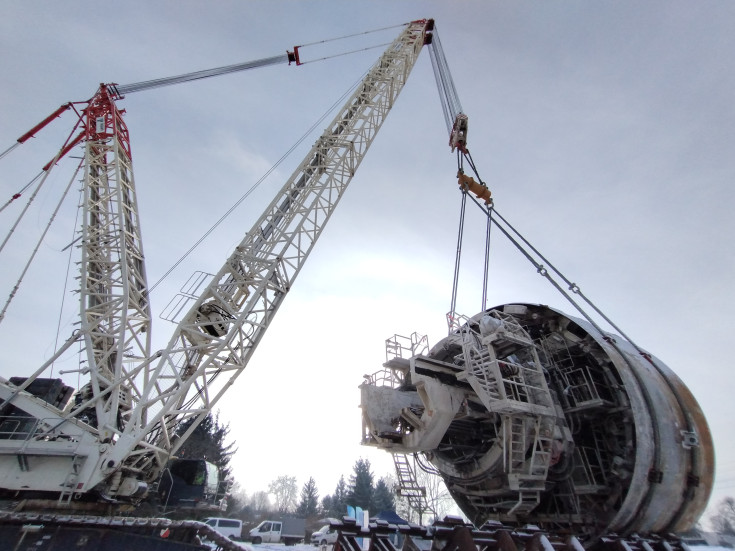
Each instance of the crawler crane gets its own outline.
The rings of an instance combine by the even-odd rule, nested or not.
[[[3,419],[0,442],[0,486],[6,494],[50,497],[71,506],[88,496],[107,501],[132,501],[143,498],[171,457],[242,372],[289,290],[400,92],[424,44],[430,42],[432,21],[422,20],[408,24],[380,58],[258,220],[214,276],[197,279],[172,314],[181,318],[166,348],[154,352],[150,348],[150,306],[131,157],[129,133],[117,104],[123,93],[130,93],[148,83],[128,86],[103,85],[80,112],[80,132],[62,149],[61,156],[79,143],[83,144],[84,219],[80,237],[81,263],[81,325],[54,357],[27,378],[0,381]],[[51,362],[75,342],[83,342],[90,381],[76,392],[63,386],[53,392],[53,398],[41,396],[42,374]],[[297,48],[294,53],[270,59],[299,62]],[[176,428],[193,418],[189,431],[179,434]],[[150,81],[151,86],[169,82]]]
[[[78,146],[83,147],[83,223],[77,244],[80,250],[80,327],[33,375],[0,380],[0,491],[27,512],[50,508],[101,513],[143,500],[178,449],[244,370],[400,93],[424,45],[429,45],[449,132],[449,145],[459,158],[469,158],[467,147],[468,118],[461,111],[431,19],[408,23],[379,59],[216,275],[197,275],[167,313],[178,323],[165,349],[151,350],[151,312],[128,131],[117,103],[126,93],[281,62],[301,64],[300,49],[260,61],[125,86],[103,83],[90,101],[65,105],[17,141],[21,143],[62,112],[72,109],[79,115],[78,129],[42,173],[41,181],[56,162]],[[477,525],[489,520],[507,523],[487,538],[486,545],[511,550],[508,538],[495,533],[538,517],[549,536],[560,526],[589,540],[619,526],[630,534],[636,512],[651,513],[677,491],[686,494],[674,518],[641,525],[651,531],[690,526],[704,506],[712,482],[702,474],[712,462],[711,445],[701,412],[668,370],[653,362],[645,369],[622,358],[635,352],[602,344],[613,338],[570,320],[563,314],[530,305],[508,305],[468,318],[453,315],[450,336],[430,351],[395,341],[386,365],[388,386],[379,386],[375,377],[363,386],[364,442],[402,454],[421,454],[436,467],[460,505]],[[153,520],[128,523],[16,514],[3,516],[0,530],[15,526],[16,534],[81,533],[85,526],[153,539],[179,534],[180,545],[191,545],[200,524],[182,526]],[[77,391],[44,375],[55,359],[80,342],[87,362],[79,370],[90,379]],[[622,485],[605,484],[611,472],[620,479],[633,462],[632,480],[665,489],[632,498],[615,496],[602,518],[591,508],[606,502],[601,493]],[[600,452],[592,421],[609,409],[622,419],[622,437],[614,426],[599,435],[624,448],[621,462],[614,453],[598,455],[598,462],[574,463],[578,454]],[[660,433],[668,418],[655,416],[655,404],[681,404],[682,430],[659,438],[651,450],[643,438]],[[490,192],[481,180],[465,174],[460,164],[458,185],[491,207]],[[544,492],[561,486],[557,478],[574,476],[576,468],[592,470],[583,491]],[[337,549],[355,549],[355,528],[344,524]],[[564,382],[570,387],[571,397],[560,401],[554,390]],[[376,413],[369,401],[377,395],[389,406]],[[371,534],[381,549],[387,546],[379,526]],[[431,538],[433,533],[409,527],[413,538]],[[579,426],[594,433],[577,446]],[[668,482],[666,468],[676,464],[676,483]],[[459,522],[470,539],[486,537]],[[438,524],[435,541],[448,539]],[[634,406],[640,402],[647,415],[638,416]],[[688,450],[683,454],[671,449],[678,443]],[[185,422],[191,422],[186,432],[176,430]]]

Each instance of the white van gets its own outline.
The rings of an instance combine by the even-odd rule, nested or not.
[[[330,525],[324,525],[317,531],[312,534],[310,540],[312,545],[321,546],[329,545],[333,545],[336,541],[339,535],[338,531],[331,528]]]
[[[221,534],[232,539],[241,539],[242,533],[242,521],[238,519],[223,518],[215,517],[211,517],[203,520],[204,523],[218,531]]]

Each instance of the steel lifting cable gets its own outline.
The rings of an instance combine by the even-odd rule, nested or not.
[[[399,24],[375,29],[366,31],[359,32],[338,37],[331,38],[304,44],[297,46],[300,48],[305,47],[332,42],[363,35],[390,30],[403,27],[405,27],[410,23],[402,23],[404,24]]]
[[[490,251],[491,235],[492,221],[493,203],[491,199],[488,205],[485,240],[484,265],[482,289],[481,310],[484,311],[487,307],[487,294],[489,275]],[[477,179],[482,186],[486,185],[480,176],[476,166],[469,150],[465,149],[464,151],[458,151],[458,158],[462,160],[467,160],[468,164],[477,178]],[[463,170],[463,163],[460,163],[460,169]]]
[[[59,309],[59,314],[57,322],[56,333],[54,345],[54,355],[59,350],[58,348],[62,322],[62,318],[66,301],[70,270],[73,263],[73,250],[71,245],[67,245],[62,251],[68,248],[69,252],[67,260],[67,264],[63,290],[61,294],[61,303]],[[72,234],[72,244],[77,240],[73,237],[77,232],[79,221],[79,217],[81,209],[76,209],[76,215],[75,222]],[[52,378],[53,376],[55,360],[50,363],[51,368],[50,375]],[[80,188],[80,196],[84,193]]]
[[[113,84],[108,85],[112,93],[118,98],[128,94],[160,87],[188,82],[277,64],[294,62],[298,65],[304,64],[298,58],[298,49],[310,46],[331,42],[406,26],[408,24],[400,24],[361,32],[319,41],[307,43],[294,47],[294,52],[289,52],[256,60],[233,64],[176,75],[121,85]],[[72,101],[64,104],[46,118],[20,137],[15,143],[0,153],[0,160],[34,135],[65,111],[72,107]],[[320,58],[305,63],[320,61],[386,46],[389,42]]]
[[[0,323],[4,319],[6,312],[16,293],[47,234],[58,213],[63,202],[67,195],[70,188],[83,164],[83,159],[79,164],[63,193],[52,214],[38,240],[30,256],[8,298],[4,306],[0,312]],[[42,179],[45,180],[49,173]],[[39,183],[39,189],[43,182]]]
[[[0,213],[13,202],[21,197],[24,192],[37,180],[43,175],[43,171],[41,171],[21,189],[12,195],[10,199],[0,207]],[[0,247],[0,250],[2,250],[2,247]],[[19,143],[15,145],[20,145]]]
[[[441,43],[436,26],[435,25],[432,35],[432,40],[429,46],[429,53],[433,69],[448,132],[452,131],[457,115],[462,113],[462,108],[459,98]]]
[[[452,289],[452,295],[450,309],[448,316],[450,331],[453,326],[453,322],[456,315],[456,303],[458,291],[460,265],[465,216],[466,212],[466,199],[468,192],[466,188],[462,187],[462,199],[460,209],[458,236],[458,240],[455,261],[455,266]],[[490,245],[492,221],[492,202],[490,199],[487,217],[484,256],[484,262],[481,303],[481,310],[484,311],[487,306],[487,292],[489,275]],[[476,167],[468,150],[461,151],[457,149],[457,157],[458,175],[464,173],[464,162],[466,159],[470,167],[477,178],[483,186],[485,185],[480,177]]]
[[[550,274],[548,269],[531,255],[527,249],[531,250],[540,260],[568,286],[568,291],[576,295],[622,337],[640,354],[649,360],[656,367],[649,354],[644,351],[616,324],[595,304],[583,293],[578,285],[570,280],[558,269],[494,208],[492,201],[484,207],[475,197],[471,197],[474,202],[486,215],[488,222],[486,233],[485,252],[485,270],[483,282],[483,311],[485,307],[489,259],[490,237],[490,226],[496,225],[500,230],[532,264],[536,268],[537,272],[548,280],[600,334],[604,334],[603,330],[591,317]],[[458,170],[461,174],[464,170],[464,161],[466,160],[479,182],[484,185],[469,151],[458,152]],[[458,278],[457,272],[459,263],[458,259],[456,260],[452,299],[452,315],[454,315]],[[467,191],[463,189],[462,218],[464,216]],[[506,225],[509,230],[505,228],[502,224]],[[461,229],[464,223],[462,219]]]
[[[589,306],[642,356],[662,377],[671,391],[685,419],[687,431],[695,433],[695,424],[692,419],[680,390],[676,385],[672,383],[662,367],[658,365],[653,356],[648,353],[641,348],[588,298],[582,292],[578,285],[572,282],[552,264],[534,247],[503,217],[496,211],[497,215],[521,240],[567,284],[570,291],[578,296]],[[541,265],[534,262],[540,274],[545,276],[575,307],[595,329],[604,335],[601,328],[587,315],[582,307],[576,304],[558,284],[548,275],[548,271]],[[697,456],[692,450],[690,475],[694,477],[698,464]],[[644,389],[643,395],[649,410],[654,407],[644,385],[640,383],[641,388]],[[669,529],[674,526],[684,511],[683,506],[678,512],[676,517],[669,525]],[[609,344],[623,356],[623,352],[617,345],[614,340],[608,340]],[[660,466],[658,454],[658,446],[654,446],[656,455],[655,463]],[[658,441],[658,429],[654,427],[655,437]],[[692,490],[690,484],[686,489],[689,494]],[[633,370],[634,376],[640,380],[639,375]],[[530,259],[529,255],[524,252],[526,256]]]
[[[449,319],[448,319],[450,330],[454,325],[454,320],[456,316],[456,304],[458,288],[459,275],[462,247],[466,206],[467,191],[462,189],[462,195],[460,211],[458,235],[456,252],[451,301],[450,310],[448,315]]]
[[[277,64],[294,62],[298,65],[305,64],[298,60],[298,49],[310,46],[349,38],[404,26],[406,24],[367,31],[300,45],[294,48],[294,53],[286,53],[257,60],[234,64],[177,75],[133,83],[125,85],[110,85],[112,92],[119,96],[145,90],[223,75]],[[387,45],[382,44],[318,59],[312,61],[319,61]]]
[[[155,79],[124,85],[119,85],[111,84],[110,88],[112,92],[119,96],[150,89],[223,75],[266,66],[289,62],[290,58],[288,54],[279,55],[252,61],[223,66],[174,76]]]
[[[642,349],[606,315],[583,293],[578,285],[572,282],[526,239],[499,213],[495,211],[497,216],[522,241],[530,250],[555,273],[561,278],[568,287],[568,290],[577,295],[603,319],[607,323],[635,348],[639,353],[643,353]],[[545,270],[544,266],[534,262],[541,275],[543,275],[540,270]],[[591,320],[587,320],[594,324]],[[595,327],[599,330],[599,327]]]
[[[393,43],[391,42],[383,43],[352,50],[341,53],[314,59],[307,61],[299,61],[299,65],[303,65],[320,61],[323,61],[340,57],[379,48],[383,48]]]
[[[41,180],[18,217],[0,246],[1,253],[10,238],[33,202],[37,194],[45,182],[52,169],[61,157],[65,155],[71,147],[75,146],[79,141],[79,136],[74,139],[72,137],[81,123],[81,117],[75,124],[64,144],[51,161],[44,166],[41,172],[37,175],[20,190],[11,197],[0,209],[0,213],[11,203],[17,199],[35,182],[41,177]],[[46,120],[52,120],[50,115]],[[30,131],[26,134],[28,135],[33,131]]]
[[[536,269],[537,273],[547,279],[559,292],[593,327],[603,335],[605,333],[602,329],[585,310],[554,278],[546,267],[535,259],[527,250],[529,249],[548,265],[552,272],[556,274],[569,286],[568,290],[577,295],[614,329],[644,357],[650,357],[588,298],[582,293],[580,287],[569,280],[534,247],[530,243],[527,239],[500,214],[492,205],[484,206],[474,197],[470,196],[473,201],[488,218],[492,224],[496,226],[521,253]],[[464,191],[463,196],[469,195]],[[496,216],[492,216],[493,211]],[[502,225],[507,225],[508,229]],[[517,236],[516,240],[513,235]]]
[[[490,247],[491,239],[492,215],[493,208],[490,204],[488,211],[486,226],[484,261],[483,281],[482,288],[481,307],[481,311],[485,311],[487,307],[487,293],[489,274]]]

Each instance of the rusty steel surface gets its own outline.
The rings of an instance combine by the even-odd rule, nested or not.
[[[601,332],[589,323],[540,304],[506,304],[458,321],[449,335],[429,350],[392,351],[383,372],[362,384],[363,442],[396,453],[417,454],[439,471],[456,503],[477,527],[491,519],[517,526],[532,524],[553,533],[563,529],[588,542],[602,534],[666,534],[690,529],[702,513],[711,492],[714,473],[714,446],[702,409],[680,379],[662,361],[617,336]]]

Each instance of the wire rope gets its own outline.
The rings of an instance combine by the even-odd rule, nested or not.
[[[12,151],[22,143],[16,141],[16,142],[1,153],[0,154],[0,160]]]
[[[341,53],[323,57],[314,59],[309,61],[302,61],[299,65],[305,65],[307,64],[336,58],[361,52],[379,48],[387,46],[393,42],[387,42],[385,43],[377,44],[375,45],[353,50]]]
[[[17,192],[0,208],[0,212],[1,212],[14,201],[22,196],[23,193],[37,180],[43,175],[43,170],[31,180],[22,188]],[[0,247],[0,250],[2,250],[2,247]]]
[[[61,296],[61,303],[59,309],[54,346],[54,353],[58,352],[58,344],[61,330],[62,320],[68,286],[70,272],[72,264],[73,249],[70,245],[69,247],[64,247],[69,249],[66,271],[63,290]],[[72,234],[72,242],[77,231],[79,220],[79,214],[81,209],[76,209],[77,214]],[[50,376],[53,377],[54,363],[52,361],[51,366]],[[82,190],[80,188],[80,195],[82,194]]]
[[[119,85],[111,84],[110,88],[116,95],[121,96],[132,93],[150,89],[208,78],[281,63],[286,63],[290,60],[288,54],[280,54],[280,55],[247,62],[240,63],[218,67],[174,76],[148,80],[124,85]]]
[[[454,319],[456,315],[456,303],[458,290],[459,274],[462,249],[462,244],[463,238],[465,217],[467,192],[463,189],[460,210],[459,225],[455,261],[455,265],[452,290],[451,302],[449,314],[449,329],[452,330]]]
[[[15,296],[29,268],[40,248],[50,228],[54,221],[63,202],[83,163],[83,159],[79,164],[63,193],[43,231],[40,236],[33,250],[7,300],[0,314],[0,324],[3,320],[8,308]],[[50,171],[48,171],[43,179],[45,181]],[[42,184],[41,181],[39,188]]]
[[[490,251],[491,239],[492,217],[493,207],[489,206],[486,225],[484,260],[483,280],[482,287],[481,307],[481,311],[485,311],[487,307],[487,294],[489,274]]]
[[[331,42],[368,34],[390,30],[397,28],[405,27],[410,23],[402,23],[404,24],[399,24],[375,29],[366,31],[359,32],[338,37],[330,38],[319,41],[308,43],[303,44],[298,46],[300,48]]]

